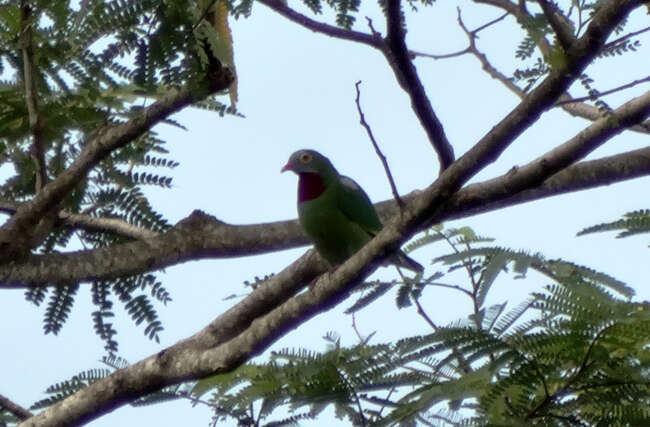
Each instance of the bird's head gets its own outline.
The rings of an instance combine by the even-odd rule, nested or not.
[[[291,155],[286,165],[280,170],[283,172],[290,170],[299,175],[309,173],[317,174],[323,177],[332,175],[336,175],[336,170],[328,158],[314,150],[303,149],[295,152]]]

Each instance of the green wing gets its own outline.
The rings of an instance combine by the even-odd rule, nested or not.
[[[381,230],[383,226],[368,196],[358,184],[349,177],[340,175],[339,180],[340,195],[338,199],[340,209],[350,220],[357,224],[371,235],[373,236]]]

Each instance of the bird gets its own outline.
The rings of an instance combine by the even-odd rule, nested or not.
[[[353,179],[340,174],[329,159],[315,150],[301,149],[292,154],[281,172],[292,171],[299,176],[297,201],[299,221],[304,231],[322,257],[332,265],[337,266],[352,256],[376,235],[383,227],[376,211],[367,194]],[[386,257],[385,263],[408,269],[416,273],[422,273],[424,269],[419,263],[406,255],[402,250],[399,249]]]

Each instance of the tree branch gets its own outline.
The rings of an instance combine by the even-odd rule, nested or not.
[[[30,150],[30,154],[34,163],[35,179],[35,192],[38,193],[48,181],[43,142],[43,124],[37,100],[38,96],[35,81],[34,58],[32,31],[31,9],[25,0],[21,0],[20,17],[22,54],[23,62],[23,82],[25,90],[25,100],[28,112],[30,130],[32,134],[32,144]]]
[[[172,89],[158,101],[143,110],[126,123],[108,125],[98,130],[91,139],[81,145],[85,147],[71,165],[54,180],[50,182],[31,200],[23,204],[9,220],[0,227],[0,263],[24,258],[32,248],[40,244],[40,240],[50,230],[39,230],[38,226],[42,218],[48,217],[50,212],[56,211],[58,205],[72,189],[91,169],[114,150],[127,144],[171,114],[212,93],[227,88],[232,80],[232,74],[226,67],[218,70],[211,70],[208,80],[201,89],[192,89],[189,85],[179,89]]]
[[[0,395],[0,408],[3,408],[17,418],[22,421],[23,421],[33,416],[31,412],[23,407],[17,404],[8,398],[1,394]]]
[[[364,114],[360,105],[360,91],[359,87],[361,83],[360,80],[355,83],[356,95],[355,101],[360,118],[360,122],[366,131],[376,152],[382,163],[390,185],[393,196],[400,207],[404,204],[400,197],[398,192],[386,158],[381,151],[375,139],[371,129],[367,122],[366,122]]]
[[[160,233],[131,224],[124,220],[117,218],[94,217],[89,215],[72,213],[67,211],[60,211],[55,225],[65,226],[70,228],[91,231],[109,232],[133,239],[139,240],[154,237]],[[17,211],[22,204],[18,202],[0,199],[0,212],[6,213],[12,215]]]
[[[649,26],[640,30],[629,33],[614,40],[613,40],[605,45],[604,48],[608,48],[620,43],[630,38],[644,33],[650,31],[650,26]]]
[[[382,45],[381,38],[368,34],[351,30],[347,30],[339,27],[319,22],[297,12],[289,7],[282,0],[256,0],[260,3],[263,4],[291,21],[296,23],[314,32],[318,32],[334,38],[361,43],[380,49]]]
[[[638,79],[626,84],[610,89],[605,91],[599,92],[597,96],[587,96],[579,98],[574,98],[567,100],[562,100],[557,102],[554,106],[561,106],[570,103],[574,103],[592,100],[603,97],[610,94],[633,87],[646,82],[650,82],[650,75],[640,79]],[[650,131],[650,123],[647,123],[648,131]],[[644,124],[640,124],[639,126],[644,126]]]
[[[435,113],[422,84],[417,74],[417,70],[411,60],[405,41],[405,24],[403,18],[400,0],[387,0],[386,4],[387,26],[387,32],[386,47],[382,50],[393,70],[400,85],[410,98],[412,107],[427,135],[429,140],[438,156],[440,164],[440,171],[445,170],[455,160],[453,148],[444,131],[442,124]]]
[[[441,208],[445,220],[456,219],[487,212],[519,204],[554,196],[598,187],[650,175],[650,148],[644,148],[596,160],[579,162],[549,177],[539,185],[514,194],[508,188],[518,169],[496,178],[480,183],[469,185],[452,197],[446,205]]]
[[[296,220],[248,226],[229,225],[199,211],[196,211],[167,232],[146,239],[92,250],[34,255],[27,257],[24,262],[0,265],[0,287],[7,288],[30,286],[49,283],[56,284],[112,278],[165,267],[187,261],[208,258],[226,258],[270,252],[304,245],[308,242]]]

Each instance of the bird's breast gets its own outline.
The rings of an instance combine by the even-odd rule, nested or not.
[[[304,202],[316,199],[322,195],[325,190],[325,186],[320,175],[316,173],[299,173],[298,192],[298,202]]]

